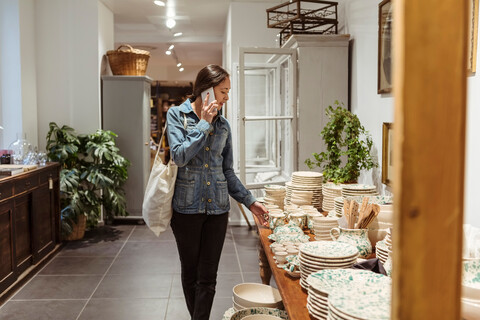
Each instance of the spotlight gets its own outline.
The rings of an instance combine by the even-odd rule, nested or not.
[[[173,36],[176,37],[180,36],[184,33],[180,32],[177,32],[176,34],[175,32]]]
[[[167,18],[166,24],[167,28],[171,29],[176,25],[176,21],[174,19],[170,18],[168,20]]]
[[[170,45],[168,49],[169,51],[173,49],[174,47],[173,43],[172,45]]]
[[[165,53],[167,54],[165,55],[171,55],[172,52],[169,50],[168,49]]]
[[[177,62],[177,67],[179,67],[183,64],[179,62],[178,64]]]
[[[164,7],[165,6],[165,2],[164,1],[156,0],[152,2],[154,2],[154,4],[156,4],[157,6],[161,6]]]
[[[178,70],[181,72],[185,71],[184,70],[184,68],[182,67]]]

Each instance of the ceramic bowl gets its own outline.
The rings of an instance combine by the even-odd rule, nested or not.
[[[480,260],[472,260],[463,262],[462,283],[462,297],[467,299],[476,300],[480,303],[480,287]]]
[[[232,296],[233,306],[233,307],[235,310],[236,311],[242,310],[247,308],[235,302],[234,298]]]
[[[289,320],[288,315],[286,311],[281,310],[273,308],[254,307],[256,308],[249,308],[237,311],[230,318],[230,320],[241,320],[250,315],[270,315],[278,317],[283,320]]]
[[[264,315],[261,314],[257,315],[250,315],[243,318],[241,319],[244,320],[282,320],[282,318],[276,316],[268,315]]]
[[[277,308],[282,305],[282,299],[280,294],[278,290],[270,286],[262,284],[256,283],[243,283],[236,285],[233,289],[234,302],[242,306],[249,307],[264,307]]]

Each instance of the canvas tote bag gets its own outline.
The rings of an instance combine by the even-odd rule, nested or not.
[[[146,188],[142,208],[142,216],[146,224],[153,232],[157,237],[166,230],[170,222],[172,215],[172,202],[177,174],[178,168],[171,158],[166,165],[165,165],[159,155],[160,148],[158,148]],[[184,128],[186,128],[187,119],[184,113]],[[168,123],[166,123],[160,142],[165,133]]]

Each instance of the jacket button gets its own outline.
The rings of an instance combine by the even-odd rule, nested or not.
[[[212,201],[212,199],[208,199],[208,202],[211,203]]]
[[[206,147],[205,150],[208,151],[211,149],[208,147]]]
[[[209,135],[212,136],[213,134],[213,132],[210,132]]]
[[[209,186],[211,184],[208,180],[207,185]]]
[[[201,202],[202,200],[202,202],[206,200],[202,197]]]
[[[208,168],[208,164],[203,165],[206,167],[204,168]]]

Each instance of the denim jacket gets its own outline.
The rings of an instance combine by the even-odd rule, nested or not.
[[[231,128],[226,118],[220,115],[215,116],[211,124],[204,120],[200,120],[194,112],[190,100],[189,99],[177,107],[169,108],[167,115],[167,136],[170,147],[171,157],[177,166],[178,170],[172,206],[175,211],[186,214],[196,214],[200,213],[215,214],[222,214],[230,210],[229,194],[237,201],[248,207],[257,200],[252,195],[243,185],[234,172]],[[186,117],[186,130],[184,126],[184,113]]]

